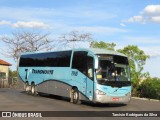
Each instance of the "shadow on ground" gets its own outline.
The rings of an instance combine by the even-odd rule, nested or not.
[[[95,103],[87,101],[81,101],[81,104],[84,105],[92,107],[102,107],[100,108],[105,107],[119,107],[126,106],[126,104],[109,104]],[[59,96],[50,94],[40,93],[34,97],[44,97],[57,100],[61,101],[70,102],[70,98],[66,97]],[[21,93],[26,94],[23,90]],[[30,95],[32,94],[28,94],[26,95]]]

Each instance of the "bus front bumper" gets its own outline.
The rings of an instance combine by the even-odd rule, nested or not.
[[[120,103],[125,104],[129,102],[130,102],[131,98],[131,93],[130,92],[124,96],[111,96],[104,94],[106,95],[99,95],[95,94],[94,102],[97,103],[113,103],[122,104]]]

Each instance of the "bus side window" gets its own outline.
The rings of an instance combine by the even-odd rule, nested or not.
[[[77,51],[75,52],[74,52],[73,56],[72,65],[72,69],[77,69],[82,73],[86,75],[87,73],[87,52],[83,51]]]
[[[87,76],[92,80],[94,80],[94,70],[93,57],[88,56],[87,59],[87,66],[88,72]]]

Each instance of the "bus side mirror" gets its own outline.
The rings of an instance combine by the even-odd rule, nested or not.
[[[88,53],[88,55],[86,55],[94,58],[94,65],[95,69],[98,69],[99,66],[98,61],[98,57],[96,56],[91,55],[93,54]]]

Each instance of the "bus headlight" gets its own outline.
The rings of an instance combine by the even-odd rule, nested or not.
[[[107,93],[104,93],[104,92],[97,89],[95,92],[97,95],[105,95]]]

